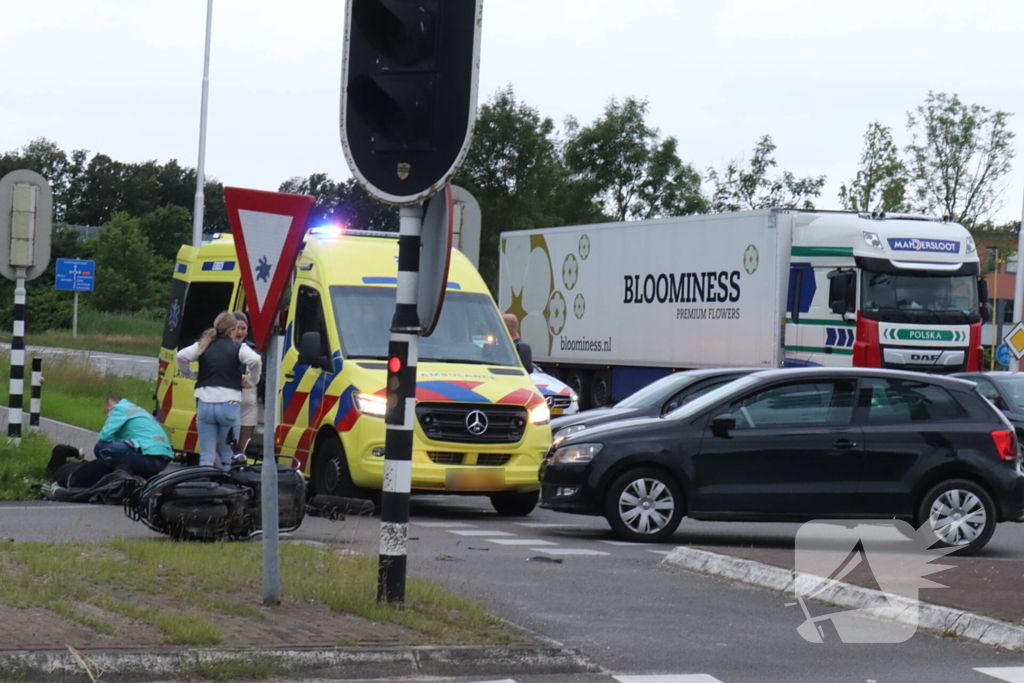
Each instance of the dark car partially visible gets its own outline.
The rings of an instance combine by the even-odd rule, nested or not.
[[[999,408],[1015,427],[1019,439],[1024,440],[1024,373],[1014,373],[1002,371],[992,372],[958,373],[951,376],[974,382],[979,393]]]
[[[976,553],[988,542],[998,522],[1024,520],[1024,477],[1014,428],[968,381],[890,370],[809,368],[757,372],[715,389],[667,416],[596,427],[570,436],[552,448],[541,467],[542,507],[561,511],[605,516],[617,536],[629,541],[661,541],[672,535],[684,515],[699,520],[769,521],[803,522],[818,519],[897,519],[928,528],[936,544],[955,547],[958,554]]]

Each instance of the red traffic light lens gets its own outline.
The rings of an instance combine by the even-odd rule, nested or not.
[[[388,364],[389,371],[396,373],[400,371],[402,367],[402,361],[397,357],[391,357]]]

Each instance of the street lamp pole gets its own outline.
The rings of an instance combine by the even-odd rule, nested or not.
[[[204,208],[205,199],[204,195],[205,177],[204,169],[205,161],[206,134],[208,99],[210,54],[212,19],[213,0],[207,0],[205,51],[203,77],[202,81],[201,114],[199,140],[199,151],[193,219],[193,230],[192,245],[199,248],[202,243]]]

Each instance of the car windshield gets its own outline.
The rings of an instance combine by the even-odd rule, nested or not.
[[[424,361],[514,366],[519,364],[518,356],[506,332],[505,327],[492,301],[487,295],[460,291],[449,290],[446,294],[441,316],[432,335],[419,340],[419,360]],[[331,286],[330,291],[344,357],[350,358],[387,359],[391,322],[395,305],[395,288],[367,286]]]
[[[1024,410],[1024,375],[1019,376],[1000,378],[998,382],[1000,386],[1010,397],[1014,405],[1017,409]]]
[[[759,382],[755,376],[745,376],[727,383],[697,398],[666,415],[666,419],[687,419],[731,395]]]
[[[673,374],[657,380],[631,394],[619,402],[615,404],[615,408],[642,408],[651,406],[659,403],[669,395],[682,389],[695,381],[696,377]]]
[[[937,315],[946,314],[969,316],[977,312],[977,287],[975,275],[931,275],[864,271],[860,308],[866,311],[878,313],[895,312],[912,319],[925,321]]]

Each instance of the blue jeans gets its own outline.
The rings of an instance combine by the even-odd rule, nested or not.
[[[116,467],[120,466],[132,473],[147,479],[152,477],[164,470],[170,461],[169,457],[143,454],[137,447],[125,442],[98,441],[94,448],[94,453],[97,458],[111,463]]]
[[[227,444],[228,430],[233,428],[236,440],[240,430],[240,404],[236,402],[209,403],[199,400],[197,410],[197,427],[200,449],[200,466],[217,466],[226,470],[230,468],[234,450]]]

